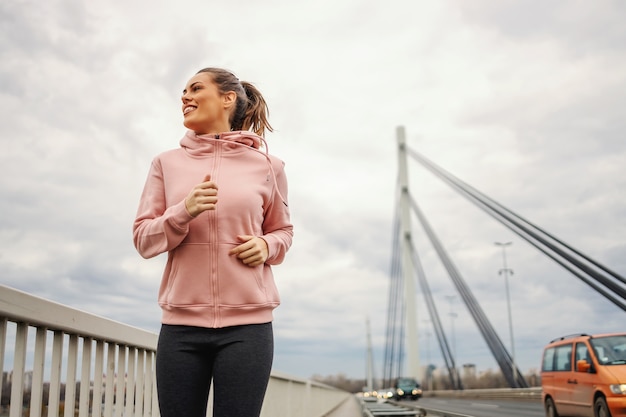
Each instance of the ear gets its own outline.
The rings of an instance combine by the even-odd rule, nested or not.
[[[225,92],[222,96],[224,107],[226,110],[230,109],[234,107],[236,103],[237,95],[234,91]]]

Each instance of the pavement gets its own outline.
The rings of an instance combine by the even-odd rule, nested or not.
[[[350,396],[334,410],[324,416],[325,417],[362,417],[362,411],[359,403],[355,396]]]

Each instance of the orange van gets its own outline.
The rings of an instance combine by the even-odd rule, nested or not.
[[[544,348],[542,360],[541,380],[542,384],[542,400],[548,417],[568,416],[577,417],[626,417],[626,333],[614,333],[595,335],[581,334],[566,336],[553,340]]]

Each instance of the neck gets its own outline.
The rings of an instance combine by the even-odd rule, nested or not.
[[[232,126],[226,121],[224,122],[220,122],[209,125],[201,126],[196,129],[191,129],[198,135],[217,134],[230,131]]]

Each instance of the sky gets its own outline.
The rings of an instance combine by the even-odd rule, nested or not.
[[[396,127],[404,126],[409,146],[472,186],[618,273],[626,276],[626,138],[626,5],[623,1],[455,0],[424,1],[302,0],[177,1],[117,0],[93,3],[71,0],[11,0],[0,2],[0,284],[156,333],[161,315],[155,300],[166,256],[143,260],[132,245],[132,225],[150,162],[157,153],[176,147],[184,133],[179,97],[186,82],[199,68],[220,66],[255,84],[267,99],[274,131],[266,136],[270,152],[285,161],[295,242],[283,264],[273,269],[283,303],[275,312],[275,370],[297,377],[342,374],[354,379],[366,377],[367,321],[371,327],[375,377],[381,377],[392,250],[392,226],[398,165]],[[624,331],[624,312],[435,178],[414,161],[409,159],[409,188],[507,349],[514,346],[516,363],[525,372],[539,368],[542,347],[552,339],[570,333]],[[473,363],[481,372],[498,366],[414,218],[414,236],[437,307],[458,363]],[[420,290],[416,292],[420,362],[443,366]],[[510,242],[507,250],[513,343],[511,347],[501,248],[493,242]]]

